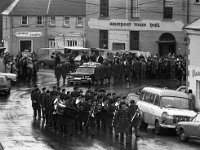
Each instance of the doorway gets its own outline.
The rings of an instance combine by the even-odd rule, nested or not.
[[[161,35],[158,42],[159,46],[158,44],[159,48],[159,55],[162,56],[168,56],[169,53],[174,54],[172,53],[176,54],[176,43],[175,38],[172,34],[168,33],[165,33]]]
[[[20,40],[20,51],[23,52],[31,52],[32,50],[32,41],[30,40]]]

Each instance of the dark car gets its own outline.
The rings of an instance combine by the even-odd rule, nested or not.
[[[38,59],[40,66],[44,67],[45,66],[55,66],[55,57],[52,55],[47,55],[49,56],[45,56]],[[62,57],[60,57],[61,61],[61,63],[69,62],[68,61],[68,60]]]
[[[84,64],[78,67],[76,71],[77,72],[70,73],[68,79],[67,78],[69,86],[70,84],[79,83],[77,84],[86,83],[92,84],[93,83],[95,68],[96,68],[101,64],[97,63],[84,63]]]

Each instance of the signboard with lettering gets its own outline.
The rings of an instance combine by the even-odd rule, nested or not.
[[[182,21],[170,21],[152,20],[143,20],[135,21],[123,19],[116,19],[104,20],[100,20],[96,18],[91,18],[88,22],[88,26],[93,29],[98,29],[115,30],[141,30],[147,31],[145,30],[168,31],[182,31],[182,29],[184,25]]]
[[[24,31],[20,31],[15,33],[16,37],[42,37],[42,32],[30,32]]]
[[[200,71],[192,70],[192,75],[193,77],[200,76]]]

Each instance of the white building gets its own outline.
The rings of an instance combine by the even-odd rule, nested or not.
[[[194,96],[195,94],[195,99],[196,109],[199,110],[200,110],[200,18],[192,23],[186,26],[184,29],[186,29],[188,36],[189,41],[188,50],[188,68],[187,85],[188,89],[192,89]]]

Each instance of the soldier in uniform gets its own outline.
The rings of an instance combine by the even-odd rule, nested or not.
[[[131,118],[131,125],[129,129],[129,135],[131,138],[132,134],[132,127],[134,127],[135,135],[136,138],[140,137],[139,136],[139,128],[140,120],[140,116],[138,116],[139,109],[134,100],[132,100],[131,99],[130,104],[128,108],[128,112]]]
[[[131,119],[130,115],[127,110],[127,107],[125,102],[121,102],[120,105],[119,109],[116,114],[114,120],[114,124],[115,134],[121,133],[120,134],[120,138],[121,142],[123,142],[124,136],[125,133],[126,135],[126,142],[129,143],[130,141],[130,137],[128,133],[129,133],[129,129],[131,125]]]
[[[60,80],[62,73],[61,65],[59,64],[58,63],[55,69],[55,76],[57,80],[57,86],[61,85],[60,84]]]

